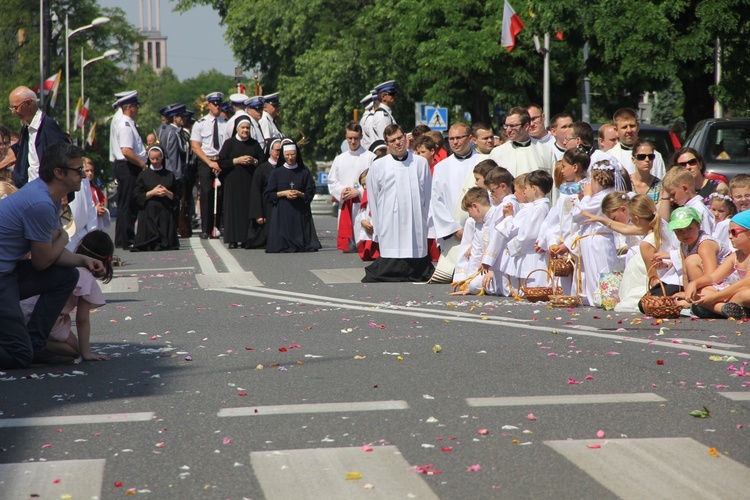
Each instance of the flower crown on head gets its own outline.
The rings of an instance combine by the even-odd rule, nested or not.
[[[614,171],[615,169],[613,165],[611,164],[609,160],[602,160],[597,162],[593,165],[592,169],[597,170],[601,170]]]

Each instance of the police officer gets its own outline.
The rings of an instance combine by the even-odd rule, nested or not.
[[[226,136],[226,120],[220,116],[222,103],[224,96],[222,92],[214,92],[207,96],[209,114],[197,121],[194,125],[190,137],[191,149],[197,157],[197,172],[199,184],[201,219],[201,240],[219,236],[218,231],[212,235],[213,228],[218,230],[221,226],[222,205],[221,188],[215,189],[214,184],[216,177],[220,172],[220,168],[217,162],[219,153]],[[216,213],[213,212],[216,205]]]
[[[245,101],[247,113],[250,118],[251,130],[251,137],[254,139],[265,148],[266,143],[264,134],[263,133],[259,121],[263,117],[264,101],[263,96],[253,96]]]
[[[234,129],[236,119],[242,116],[247,116],[247,113],[245,109],[245,102],[248,98],[246,94],[236,93],[229,96],[229,101],[233,109],[234,113],[231,117],[227,119],[226,130],[228,135],[230,135]],[[263,141],[259,144],[263,145]]]
[[[160,136],[161,147],[164,152],[164,167],[173,173],[176,181],[175,208],[174,214],[176,225],[179,230],[179,235],[184,238],[191,236],[191,228],[185,216],[180,218],[180,214],[187,214],[181,207],[185,202],[185,181],[187,158],[189,148],[189,140],[182,134],[186,113],[186,107],[182,104],[177,103],[169,106],[165,109],[163,115],[167,121],[167,126]]]
[[[261,119],[259,121],[263,135],[267,146],[273,139],[284,138],[276,123],[276,119],[278,119],[280,106],[279,93],[275,93],[263,96],[264,108]]]
[[[137,91],[133,91],[117,99],[115,104],[120,108],[122,115],[116,123],[111,141],[110,156],[114,156],[114,172],[118,184],[116,201],[118,209],[115,232],[115,246],[126,250],[132,247],[135,233],[134,227],[137,214],[137,207],[133,198],[133,192],[137,178],[140,172],[147,168],[146,162],[147,154],[141,137],[136,125],[139,104]]]
[[[368,93],[360,102],[366,108],[359,122],[363,136],[361,143],[362,146],[366,151],[375,139],[371,137],[372,131],[372,120],[374,116],[374,97],[372,93]]]
[[[374,88],[380,102],[379,106],[375,112],[373,119],[373,128],[375,140],[384,140],[383,133],[386,127],[392,124],[397,124],[392,114],[392,108],[395,104],[397,95],[396,84],[396,80],[393,80],[382,83]]]

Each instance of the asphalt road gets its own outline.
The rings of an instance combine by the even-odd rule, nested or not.
[[[112,359],[59,368],[40,368],[0,373],[0,498],[119,498],[130,495],[161,499],[362,498],[743,498],[750,490],[750,361],[748,323],[683,319],[656,324],[653,319],[588,308],[557,309],[495,297],[448,297],[449,286],[416,284],[360,284],[364,265],[356,256],[335,251],[335,218],[318,216],[316,223],[324,249],[318,253],[270,255],[260,251],[228,250],[216,241],[182,240],[184,248],[176,252],[120,254],[127,263],[105,289],[108,304],[92,315],[92,344]],[[706,407],[707,419],[689,415]]]

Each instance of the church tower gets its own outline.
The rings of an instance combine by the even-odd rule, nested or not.
[[[139,0],[140,34],[146,37],[141,43],[136,52],[136,68],[143,64],[150,64],[158,74],[167,66],[167,51],[166,47],[167,37],[160,34],[160,0]]]

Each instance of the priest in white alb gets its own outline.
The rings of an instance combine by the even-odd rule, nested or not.
[[[465,123],[456,123],[449,128],[448,141],[453,154],[435,165],[432,183],[432,194],[430,208],[430,219],[435,231],[435,236],[442,252],[430,283],[451,283],[464,225],[468,216],[461,208],[461,202],[467,190],[475,185],[473,170],[481,158],[471,147],[471,129]]]
[[[532,141],[529,132],[531,119],[527,109],[520,107],[514,107],[508,112],[503,126],[508,136],[508,141],[492,150],[490,157],[500,166],[505,168],[515,177],[524,173],[528,173],[538,169],[545,170],[552,175],[554,169],[555,159],[553,152],[549,147],[539,142]]]
[[[359,211],[360,199],[360,193],[358,185],[359,177],[364,167],[363,156],[365,149],[361,146],[362,134],[362,129],[359,123],[352,120],[346,127],[346,139],[349,150],[336,156],[332,164],[328,178],[328,186],[330,194],[339,201],[339,213],[337,243],[337,248],[346,253],[357,252],[357,245],[354,237],[358,232],[353,226],[354,220]]]
[[[427,222],[431,191],[431,175],[427,160],[408,151],[406,135],[399,125],[393,124],[385,128],[384,135],[389,152],[372,163],[367,175],[367,193],[375,239],[379,242],[380,256],[366,268],[362,282],[386,282],[427,281],[432,273],[433,267],[428,255],[427,234]]]

